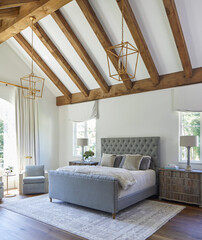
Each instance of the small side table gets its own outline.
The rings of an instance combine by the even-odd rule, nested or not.
[[[10,194],[8,191],[8,181],[9,177],[16,176],[16,174],[6,174],[4,175],[7,179],[7,191],[6,189],[7,192],[4,196],[7,198],[11,197],[15,197],[17,195],[15,194]]]
[[[98,162],[94,161],[88,161],[90,162],[86,161],[76,160],[78,161],[71,161],[69,162],[69,166],[76,165],[88,165],[93,166],[94,164],[94,166],[98,165]]]

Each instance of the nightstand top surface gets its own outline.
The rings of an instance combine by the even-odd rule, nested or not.
[[[69,163],[79,164],[88,165],[94,165],[99,163],[96,161],[87,161],[77,160],[75,161],[69,161]]]
[[[160,168],[160,170],[167,171],[174,171],[178,172],[181,171],[179,172],[193,173],[202,173],[202,170],[195,170],[187,171],[184,169],[180,169],[176,170],[172,169],[168,169]]]

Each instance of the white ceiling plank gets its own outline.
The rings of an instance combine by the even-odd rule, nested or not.
[[[177,49],[174,39],[165,10],[164,6],[162,1],[156,0],[130,0],[130,4],[132,8],[137,20],[149,49],[158,71],[160,75],[181,71],[183,70]]]
[[[202,6],[202,1],[200,0],[189,1],[185,0],[175,0],[175,2],[180,20],[183,32],[187,46],[193,68],[197,68],[202,66],[202,30],[201,32],[202,16],[201,12]]]

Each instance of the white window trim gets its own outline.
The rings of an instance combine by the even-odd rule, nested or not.
[[[179,144],[178,151],[179,149],[178,153],[179,157],[177,158],[179,159],[178,162],[180,164],[187,164],[187,161],[186,160],[182,160],[181,158],[182,154],[182,148],[180,146],[180,140],[178,142]],[[200,147],[200,158],[199,162],[198,160],[191,160],[190,163],[196,165],[194,164],[198,165],[196,164],[202,165],[202,142],[201,140]],[[178,118],[179,122],[178,121],[179,125],[179,139],[182,134],[181,129],[182,131],[181,120],[181,116],[182,112],[178,112],[179,116]],[[202,113],[200,113],[200,126],[202,126]],[[201,130],[200,133],[200,138],[202,141],[202,132]],[[202,130],[202,128],[200,129]]]
[[[77,122],[73,122],[73,144],[72,148],[73,146],[73,152],[72,150],[73,156],[71,157],[77,158],[81,157],[81,155],[77,155],[76,152],[76,147],[75,147],[77,144]],[[84,130],[84,136],[86,139],[87,135],[87,121],[89,120],[83,122],[85,123]],[[96,156],[96,151],[94,156],[95,158]],[[84,150],[85,152],[85,148],[84,146]],[[96,145],[96,142],[95,143]]]

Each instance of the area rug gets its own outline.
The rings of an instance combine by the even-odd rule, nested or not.
[[[20,200],[13,202],[2,204],[0,206],[7,209],[53,226],[91,240],[142,240],[146,239],[182,210],[185,207],[150,200],[146,200],[124,210],[118,214],[115,220],[112,219],[111,214],[106,213],[82,207],[62,202],[54,199],[52,203],[49,202],[48,195],[40,195],[42,196],[33,197]]]

